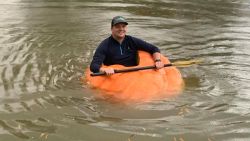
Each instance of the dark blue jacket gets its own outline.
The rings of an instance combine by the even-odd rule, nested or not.
[[[118,64],[126,66],[134,66],[138,65],[139,60],[138,55],[138,50],[142,50],[148,52],[152,54],[156,52],[160,52],[160,51],[157,47],[142,40],[128,35],[126,35],[121,45],[118,41],[117,41],[111,36],[106,39],[103,41],[101,43],[96,50],[92,61],[90,66],[90,70],[93,72],[99,72],[99,70],[102,65],[103,64],[108,66],[111,65]]]

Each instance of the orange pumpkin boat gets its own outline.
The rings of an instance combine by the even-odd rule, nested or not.
[[[85,80],[90,87],[95,89],[99,91],[99,95],[117,100],[128,101],[145,101],[167,97],[178,95],[182,91],[184,84],[181,74],[177,68],[173,66],[170,67],[166,67],[162,69],[158,70],[153,69],[137,71],[130,72],[124,73],[119,73],[109,76],[104,75],[102,76],[97,76],[93,77],[88,67],[85,73]],[[151,55],[147,52],[139,51],[140,63],[137,67],[142,67],[146,66],[155,65]],[[125,67],[121,65],[113,65],[109,66],[101,66],[104,67],[111,67],[117,69],[122,69],[135,68],[133,67]],[[170,64],[170,61],[165,57],[161,55],[161,59],[164,64]]]

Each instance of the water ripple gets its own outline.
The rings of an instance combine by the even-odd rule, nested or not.
[[[248,73],[250,69],[249,60],[250,31],[249,0],[235,1],[208,0],[204,1],[191,0],[187,1],[173,0],[166,1],[162,0],[133,0],[124,1],[114,0],[93,2],[89,1],[74,1],[48,2],[41,0],[35,2],[28,0],[9,0],[1,2],[0,13],[0,102],[0,131],[1,137],[15,140],[20,139],[40,139],[75,140],[90,140],[93,131],[103,136],[103,140],[111,140],[115,137],[125,140],[183,140],[206,140],[210,141],[221,140],[249,140],[249,106],[249,85],[250,79]],[[183,76],[186,86],[182,95],[171,99],[162,99],[145,103],[126,104],[122,103],[111,103],[95,98],[93,92],[80,83],[79,79],[90,62],[95,49],[102,39],[110,35],[110,19],[119,14],[127,17],[129,24],[129,34],[136,36],[154,44],[159,47],[164,55],[168,56],[171,61],[199,59],[204,60],[200,63],[187,67],[179,68]]]

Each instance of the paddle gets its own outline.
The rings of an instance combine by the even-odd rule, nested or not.
[[[164,64],[164,67],[169,67],[173,66],[182,67],[189,66],[193,64],[198,64],[198,63],[202,61],[200,60],[190,60],[188,61],[179,61],[172,63],[168,64]],[[145,66],[143,67],[134,67],[126,69],[114,70],[115,73],[121,73],[130,72],[142,70],[155,69],[156,69],[156,66]],[[106,75],[106,73],[104,72],[97,72],[99,73],[95,73],[89,74],[92,76],[99,76]]]

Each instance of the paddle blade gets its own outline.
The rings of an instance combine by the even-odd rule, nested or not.
[[[196,64],[200,64],[202,61],[202,59],[192,59],[194,60],[180,61],[176,61],[172,63],[174,65],[172,66],[182,67],[186,67]]]

